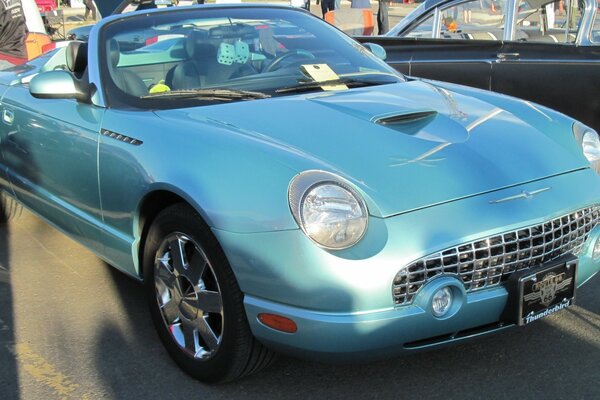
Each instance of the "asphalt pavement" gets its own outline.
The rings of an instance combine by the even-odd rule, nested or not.
[[[146,399],[358,399],[362,398],[391,399],[600,399],[600,275],[596,277],[578,292],[576,306],[522,328],[453,347],[361,365],[330,365],[282,357],[269,369],[240,381],[220,386],[209,386],[196,382],[178,369],[168,356],[155,333],[143,298],[141,285],[111,268],[93,254],[25,210],[19,218],[0,227],[0,399]]]

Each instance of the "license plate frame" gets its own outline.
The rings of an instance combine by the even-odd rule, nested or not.
[[[576,281],[578,262],[577,257],[571,256],[566,259],[562,258],[556,262],[550,262],[532,271],[528,271],[518,279],[518,315],[517,322],[520,327],[536,321],[575,304],[576,290]]]

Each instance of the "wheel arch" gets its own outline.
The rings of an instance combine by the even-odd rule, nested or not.
[[[143,256],[147,236],[152,223],[160,212],[171,206],[181,203],[186,205],[197,212],[202,219],[210,226],[205,214],[199,205],[190,199],[188,195],[171,188],[158,188],[147,193],[142,199],[139,204],[137,215],[134,224],[134,231],[139,239],[139,243],[137,251],[137,259],[139,267],[139,277],[143,280]]]

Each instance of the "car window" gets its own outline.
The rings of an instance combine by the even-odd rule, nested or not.
[[[518,4],[517,31],[517,40],[532,42],[561,43],[566,44],[575,43],[581,20],[583,10],[579,8],[579,1],[572,0],[568,1],[563,1],[549,2],[530,0],[520,0]]]
[[[411,37],[430,38],[434,36],[433,28],[434,22],[434,14],[430,14],[426,19],[419,23],[411,30],[404,37]]]
[[[594,43],[600,43],[600,11],[596,12],[594,23],[592,28],[590,40]]]
[[[441,28],[440,37],[448,39],[487,40],[502,40],[503,36],[505,0],[475,0],[456,4],[441,10],[440,15],[441,20],[440,23]]]
[[[200,89],[231,91],[223,96],[234,96],[242,92],[259,92],[270,97],[294,94],[294,87],[312,83],[318,91],[327,85],[314,85],[321,81],[341,79],[354,86],[393,83],[403,80],[402,76],[383,61],[375,57],[364,47],[327,24],[303,12],[296,10],[257,8],[244,9],[218,8],[152,13],[152,19],[141,15],[133,15],[107,24],[103,32],[105,92],[108,98],[120,105],[144,108],[179,107],[184,99],[189,103],[191,98],[197,97],[196,103],[212,96],[193,95]],[[315,78],[320,71],[325,78]],[[192,95],[181,91],[195,91]]]

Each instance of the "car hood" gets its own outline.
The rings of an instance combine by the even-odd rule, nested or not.
[[[503,96],[492,96],[496,101],[487,101],[423,81],[411,82],[332,92],[323,92],[185,109],[155,111],[171,124],[219,124],[234,132],[277,145],[290,155],[288,165],[298,171],[305,169],[323,169],[337,173],[350,181],[367,196],[373,214],[388,216],[537,180],[586,167],[586,162],[572,137],[571,128],[572,120],[558,114],[545,112],[528,103]]]

